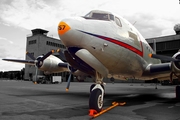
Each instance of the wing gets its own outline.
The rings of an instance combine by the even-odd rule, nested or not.
[[[6,61],[19,63],[31,65],[35,65],[35,64],[34,60],[25,60],[11,59],[1,59],[5,61]]]

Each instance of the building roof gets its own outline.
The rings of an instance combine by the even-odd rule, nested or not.
[[[47,35],[47,34],[49,31],[37,28],[38,29],[35,29],[31,30],[33,35],[42,34],[43,35]]]
[[[148,43],[153,43],[153,40],[156,40],[156,42],[163,42],[175,40],[180,40],[180,35],[171,35],[167,36],[164,36],[160,37],[150,38],[146,39]]]

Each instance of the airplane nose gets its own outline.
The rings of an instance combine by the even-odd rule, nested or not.
[[[65,34],[67,31],[71,29],[69,25],[62,21],[61,21],[58,26],[58,34],[61,35]]]
[[[58,32],[59,36],[63,43],[66,47],[77,46],[78,46],[79,43],[81,43],[82,37],[82,33],[78,31],[82,31],[83,29],[82,20],[80,19],[68,18],[70,19],[65,19],[60,22],[58,26]]]

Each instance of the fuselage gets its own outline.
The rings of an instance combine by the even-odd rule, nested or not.
[[[141,78],[144,71],[149,64],[156,64],[161,62],[156,59],[150,59],[148,55],[151,53],[154,53],[152,49],[146,41],[138,31],[127,21],[121,17],[108,12],[100,11],[92,11],[84,17],[80,17],[65,19],[60,22],[58,31],[60,38],[64,44],[67,48],[76,47],[80,49],[85,49],[88,51],[99,61],[108,69],[108,75],[117,75],[126,77]],[[99,19],[92,17],[92,13],[96,13],[96,18],[98,14],[106,14],[110,17],[106,19]]]

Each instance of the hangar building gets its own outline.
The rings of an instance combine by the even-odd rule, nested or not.
[[[149,43],[152,48],[153,48],[153,41],[155,41],[156,45],[156,53],[161,55],[172,56],[177,52],[179,51],[180,47],[180,24],[178,24],[174,26],[174,29],[176,34],[174,35],[165,36],[161,37],[158,37],[146,39],[148,43]]]
[[[153,46],[154,42],[156,45],[155,44],[156,48],[156,54],[158,54],[172,57],[172,56],[180,50],[180,24],[176,24],[174,27],[175,33],[177,34],[167,36],[157,37],[146,39],[148,43],[149,43],[152,48],[153,48],[154,44]],[[177,80],[174,80],[174,84],[179,84]],[[163,61],[161,62],[165,62],[167,61]]]
[[[32,34],[27,36],[26,49],[26,51],[30,53],[36,58],[41,55],[44,54],[45,54],[52,50],[52,49],[57,50],[59,48],[63,50],[65,49],[65,47],[59,39],[57,39],[47,36],[48,31],[41,29],[35,29],[31,30],[32,32]],[[35,74],[36,70],[35,66],[27,65],[25,65],[25,74],[24,79],[32,80],[32,79]],[[59,73],[57,74],[53,74],[56,75],[65,76],[65,73]],[[43,75],[43,72],[38,70],[38,75]],[[30,60],[32,59],[27,56],[26,55],[26,60]],[[57,56],[57,57],[59,56],[58,53],[53,53],[53,55]]]

